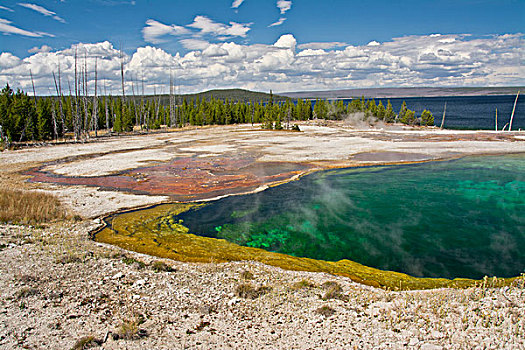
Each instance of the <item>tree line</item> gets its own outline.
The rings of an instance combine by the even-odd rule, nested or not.
[[[8,84],[0,92],[0,137],[4,143],[28,141],[56,140],[65,138],[80,140],[98,136],[100,130],[105,129],[107,133],[117,134],[136,130],[144,132],[164,128],[175,128],[190,125],[223,125],[249,123],[259,124],[266,129],[293,129],[292,121],[298,120],[322,119],[341,120],[354,113],[362,113],[362,119],[366,121],[373,118],[387,122],[399,122],[412,125],[433,125],[434,121],[431,113],[425,110],[420,118],[416,118],[415,113],[407,108],[404,101],[399,113],[395,114],[389,100],[386,108],[380,101],[377,105],[374,100],[356,99],[345,105],[342,100],[336,101],[316,100],[315,102],[301,99],[274,102],[271,94],[268,102],[258,101],[239,102],[234,100],[187,98],[170,95],[169,104],[164,103],[159,96],[82,96],[78,93],[65,96],[60,93],[56,96],[42,97],[31,96],[19,89],[15,92]]]

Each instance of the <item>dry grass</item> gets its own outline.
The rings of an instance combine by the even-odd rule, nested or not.
[[[44,193],[5,189],[0,189],[0,222],[27,224],[33,224],[60,220],[68,218],[68,215],[61,205],[58,199],[52,195]]]
[[[261,286],[257,288],[251,284],[247,283],[244,283],[240,284],[236,287],[235,294],[239,297],[247,299],[254,299],[258,298],[258,297],[268,293],[273,288],[266,286]]]
[[[73,350],[81,350],[88,349],[94,347],[100,346],[103,342],[101,340],[97,339],[93,336],[86,336],[81,338],[74,344],[74,346],[70,349]]]

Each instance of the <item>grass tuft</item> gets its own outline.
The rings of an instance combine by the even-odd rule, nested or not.
[[[245,280],[253,280],[254,278],[254,274],[249,271],[245,270],[241,272],[240,277]]]
[[[102,344],[102,341],[92,336],[85,336],[76,341],[75,345],[70,349],[73,350],[81,350],[99,346]]]
[[[17,300],[18,299],[20,299],[39,294],[40,292],[39,290],[35,288],[25,287],[21,289],[16,293]]]
[[[158,273],[161,272],[173,272],[176,270],[173,268],[169,265],[165,263],[160,261],[155,261],[151,266],[152,270]]]
[[[144,315],[138,314],[133,317],[129,319],[124,320],[119,327],[116,333],[114,333],[114,338],[118,339],[133,340],[141,338],[148,336],[148,332],[145,330],[140,328],[140,325],[145,322]]]
[[[329,317],[336,313],[334,309],[326,305],[321,307],[316,310],[316,313],[321,315],[325,317]]]
[[[235,294],[239,297],[247,299],[254,299],[258,298],[258,297],[268,293],[273,288],[266,286],[261,286],[257,288],[251,284],[247,283],[244,283],[240,284],[236,287]]]
[[[293,284],[293,289],[298,290],[303,289],[307,289],[314,288],[317,286],[312,282],[308,280],[304,279],[302,280],[297,282]]]
[[[127,265],[134,265],[139,269],[143,269],[146,265],[145,263],[141,261],[131,257],[124,257],[123,259],[122,257],[122,262],[126,264]]]
[[[58,199],[53,195],[45,193],[5,189],[0,189],[0,222],[24,224],[34,224],[67,219],[68,215],[61,205]]]
[[[336,282],[332,281],[328,281],[322,284],[322,286],[326,291],[322,298],[324,300],[333,299],[337,299],[344,300],[343,290],[341,286]]]

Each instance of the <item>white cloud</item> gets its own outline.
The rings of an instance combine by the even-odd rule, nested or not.
[[[280,37],[274,44],[275,47],[284,48],[290,49],[295,52],[295,47],[296,49],[297,42],[295,38],[292,34],[285,34]]]
[[[371,41],[366,45],[369,46],[380,46],[381,44],[379,42],[375,41]]]
[[[4,33],[5,34],[14,34],[32,37],[43,37],[45,36],[54,37],[54,35],[48,33],[42,32],[33,32],[22,29],[11,25],[12,22],[2,18],[0,18],[0,32]]]
[[[22,3],[18,3],[18,5],[22,6],[37,12],[45,16],[52,17],[53,19],[63,23],[67,23],[66,22],[63,18],[59,17],[56,13],[36,4]]]
[[[180,42],[184,47],[185,48],[189,50],[203,50],[207,48],[210,44],[210,43],[204,40],[196,39],[184,39],[180,40]]]
[[[242,4],[245,1],[243,0],[234,0],[231,7],[234,8],[239,8]]]
[[[280,10],[281,15],[285,14],[285,13],[291,9],[292,5],[292,1],[284,0],[278,0],[277,2],[277,6]]]
[[[200,34],[210,34],[216,36],[231,36],[246,37],[247,33],[251,29],[250,27],[251,23],[246,24],[242,24],[234,22],[230,22],[229,25],[224,24],[216,22],[205,16],[198,15],[194,18],[194,22],[187,26],[200,30]]]
[[[179,40],[185,48],[192,50],[200,50],[204,49],[208,46],[208,42],[203,39],[203,37],[212,38],[216,41],[225,41],[235,37],[244,38],[250,30],[251,23],[242,24],[230,21],[229,25],[216,22],[205,16],[196,16],[191,24],[186,26],[172,25],[168,25],[152,19],[148,19],[145,26],[142,30],[144,41],[154,44],[158,44],[166,41],[165,36],[169,35],[181,37]]]
[[[173,25],[167,25],[151,19],[146,20],[146,26],[142,30],[144,41],[151,43],[156,44],[163,42],[162,36],[167,35],[180,35],[189,34],[190,32],[189,30],[181,26]]]
[[[20,64],[20,59],[17,57],[8,52],[4,52],[0,54],[0,68],[11,68],[16,66]]]
[[[0,9],[3,10],[11,12],[13,12],[15,11],[10,8],[2,6],[0,6]]]
[[[269,27],[278,26],[282,25],[286,19],[285,17],[281,17],[280,19],[279,17],[279,20],[269,25]]]
[[[228,51],[220,46],[221,45],[214,44],[207,46],[207,48],[203,50],[202,54],[206,57],[223,57],[228,55]]]
[[[46,45],[42,45],[40,48],[36,46],[28,50],[28,53],[34,53],[45,52],[49,52],[53,49],[50,46]]]
[[[126,81],[131,94],[130,77],[144,77],[147,92],[152,94],[154,86],[159,91],[168,91],[170,69],[184,92],[194,92],[212,88],[237,87],[266,91],[279,91],[337,89],[353,87],[410,86],[517,86],[525,84],[525,72],[523,61],[525,55],[524,34],[516,34],[489,36],[476,39],[462,35],[420,36],[408,36],[385,41],[377,46],[362,45],[342,47],[338,44],[303,43],[299,46],[293,35],[287,34],[280,37],[273,45],[225,43],[213,43],[197,38],[182,38],[181,43],[191,51],[183,56],[170,54],[159,48],[148,46],[139,48],[129,56],[124,57]],[[100,81],[105,81],[108,89],[114,93],[120,92],[120,64],[119,51],[109,42],[91,44],[79,44],[64,50],[36,53],[22,60],[8,52],[0,54],[0,87],[8,82],[15,88],[20,87],[28,91],[32,88],[28,71],[33,71],[37,92],[48,93],[54,89],[52,73],[57,71],[59,63],[62,71],[63,85],[67,90],[67,78],[72,84],[74,72],[74,55],[76,50],[82,64],[86,53],[90,75],[89,88],[94,88],[94,57],[98,57],[98,73]]]
[[[318,49],[327,50],[334,48],[347,46],[349,44],[347,44],[343,42],[311,42],[313,43],[308,43],[297,45],[301,49],[310,49],[314,50]]]

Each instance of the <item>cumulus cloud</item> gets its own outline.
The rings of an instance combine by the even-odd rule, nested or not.
[[[34,47],[28,50],[28,53],[34,53],[45,52],[49,52],[53,49],[49,46],[47,45],[43,45],[39,48],[40,47]]]
[[[295,38],[292,34],[285,34],[280,37],[274,44],[275,47],[283,48],[287,48],[290,49],[295,52],[295,47],[296,49],[297,42]]]
[[[287,33],[270,45],[263,44],[213,43],[197,38],[184,38],[182,44],[190,50],[186,55],[172,55],[161,49],[150,46],[142,47],[124,58],[127,89],[131,92],[131,77],[144,77],[147,92],[168,91],[170,70],[184,92],[194,92],[214,88],[238,87],[263,91],[280,91],[334,89],[354,87],[409,86],[513,86],[525,84],[525,73],[523,62],[525,55],[524,34],[497,35],[478,38],[461,35],[406,36],[383,42],[379,45],[342,46],[332,43],[303,43],[299,45],[293,35]],[[64,50],[36,53],[22,60],[7,51],[0,55],[0,86],[8,82],[13,86],[31,90],[29,71],[33,72],[38,93],[47,94],[54,86],[52,74],[60,65],[63,78],[63,86],[67,86],[67,79],[73,82],[74,70],[74,55],[77,50],[81,63],[87,55],[90,89],[94,89],[94,57],[98,57],[98,75],[110,92],[118,93],[120,89],[120,63],[119,52],[108,42],[90,44],[79,44]]]
[[[234,8],[239,8],[242,4],[245,1],[243,0],[234,0],[231,7]]]
[[[21,6],[30,9],[48,17],[52,17],[53,19],[62,23],[66,23],[66,22],[63,18],[59,17],[56,13],[36,4],[24,3],[19,3],[17,4]]]
[[[20,59],[12,54],[7,52],[4,52],[0,54],[0,68],[11,68],[16,66],[20,64]]]
[[[152,19],[148,19],[146,22],[146,27],[143,28],[142,32],[144,41],[151,43],[156,44],[160,43],[164,41],[161,37],[167,35],[183,35],[191,33],[189,30],[181,26],[173,25],[168,25],[164,24]]]
[[[278,0],[277,2],[277,6],[280,10],[280,12],[282,15],[284,14],[291,9],[292,5],[292,1],[284,0]]]
[[[12,22],[2,18],[0,18],[0,32],[4,34],[13,34],[26,36],[31,37],[42,37],[46,36],[53,37],[55,36],[52,34],[47,33],[43,32],[34,32],[26,30],[16,27],[11,24]]]

